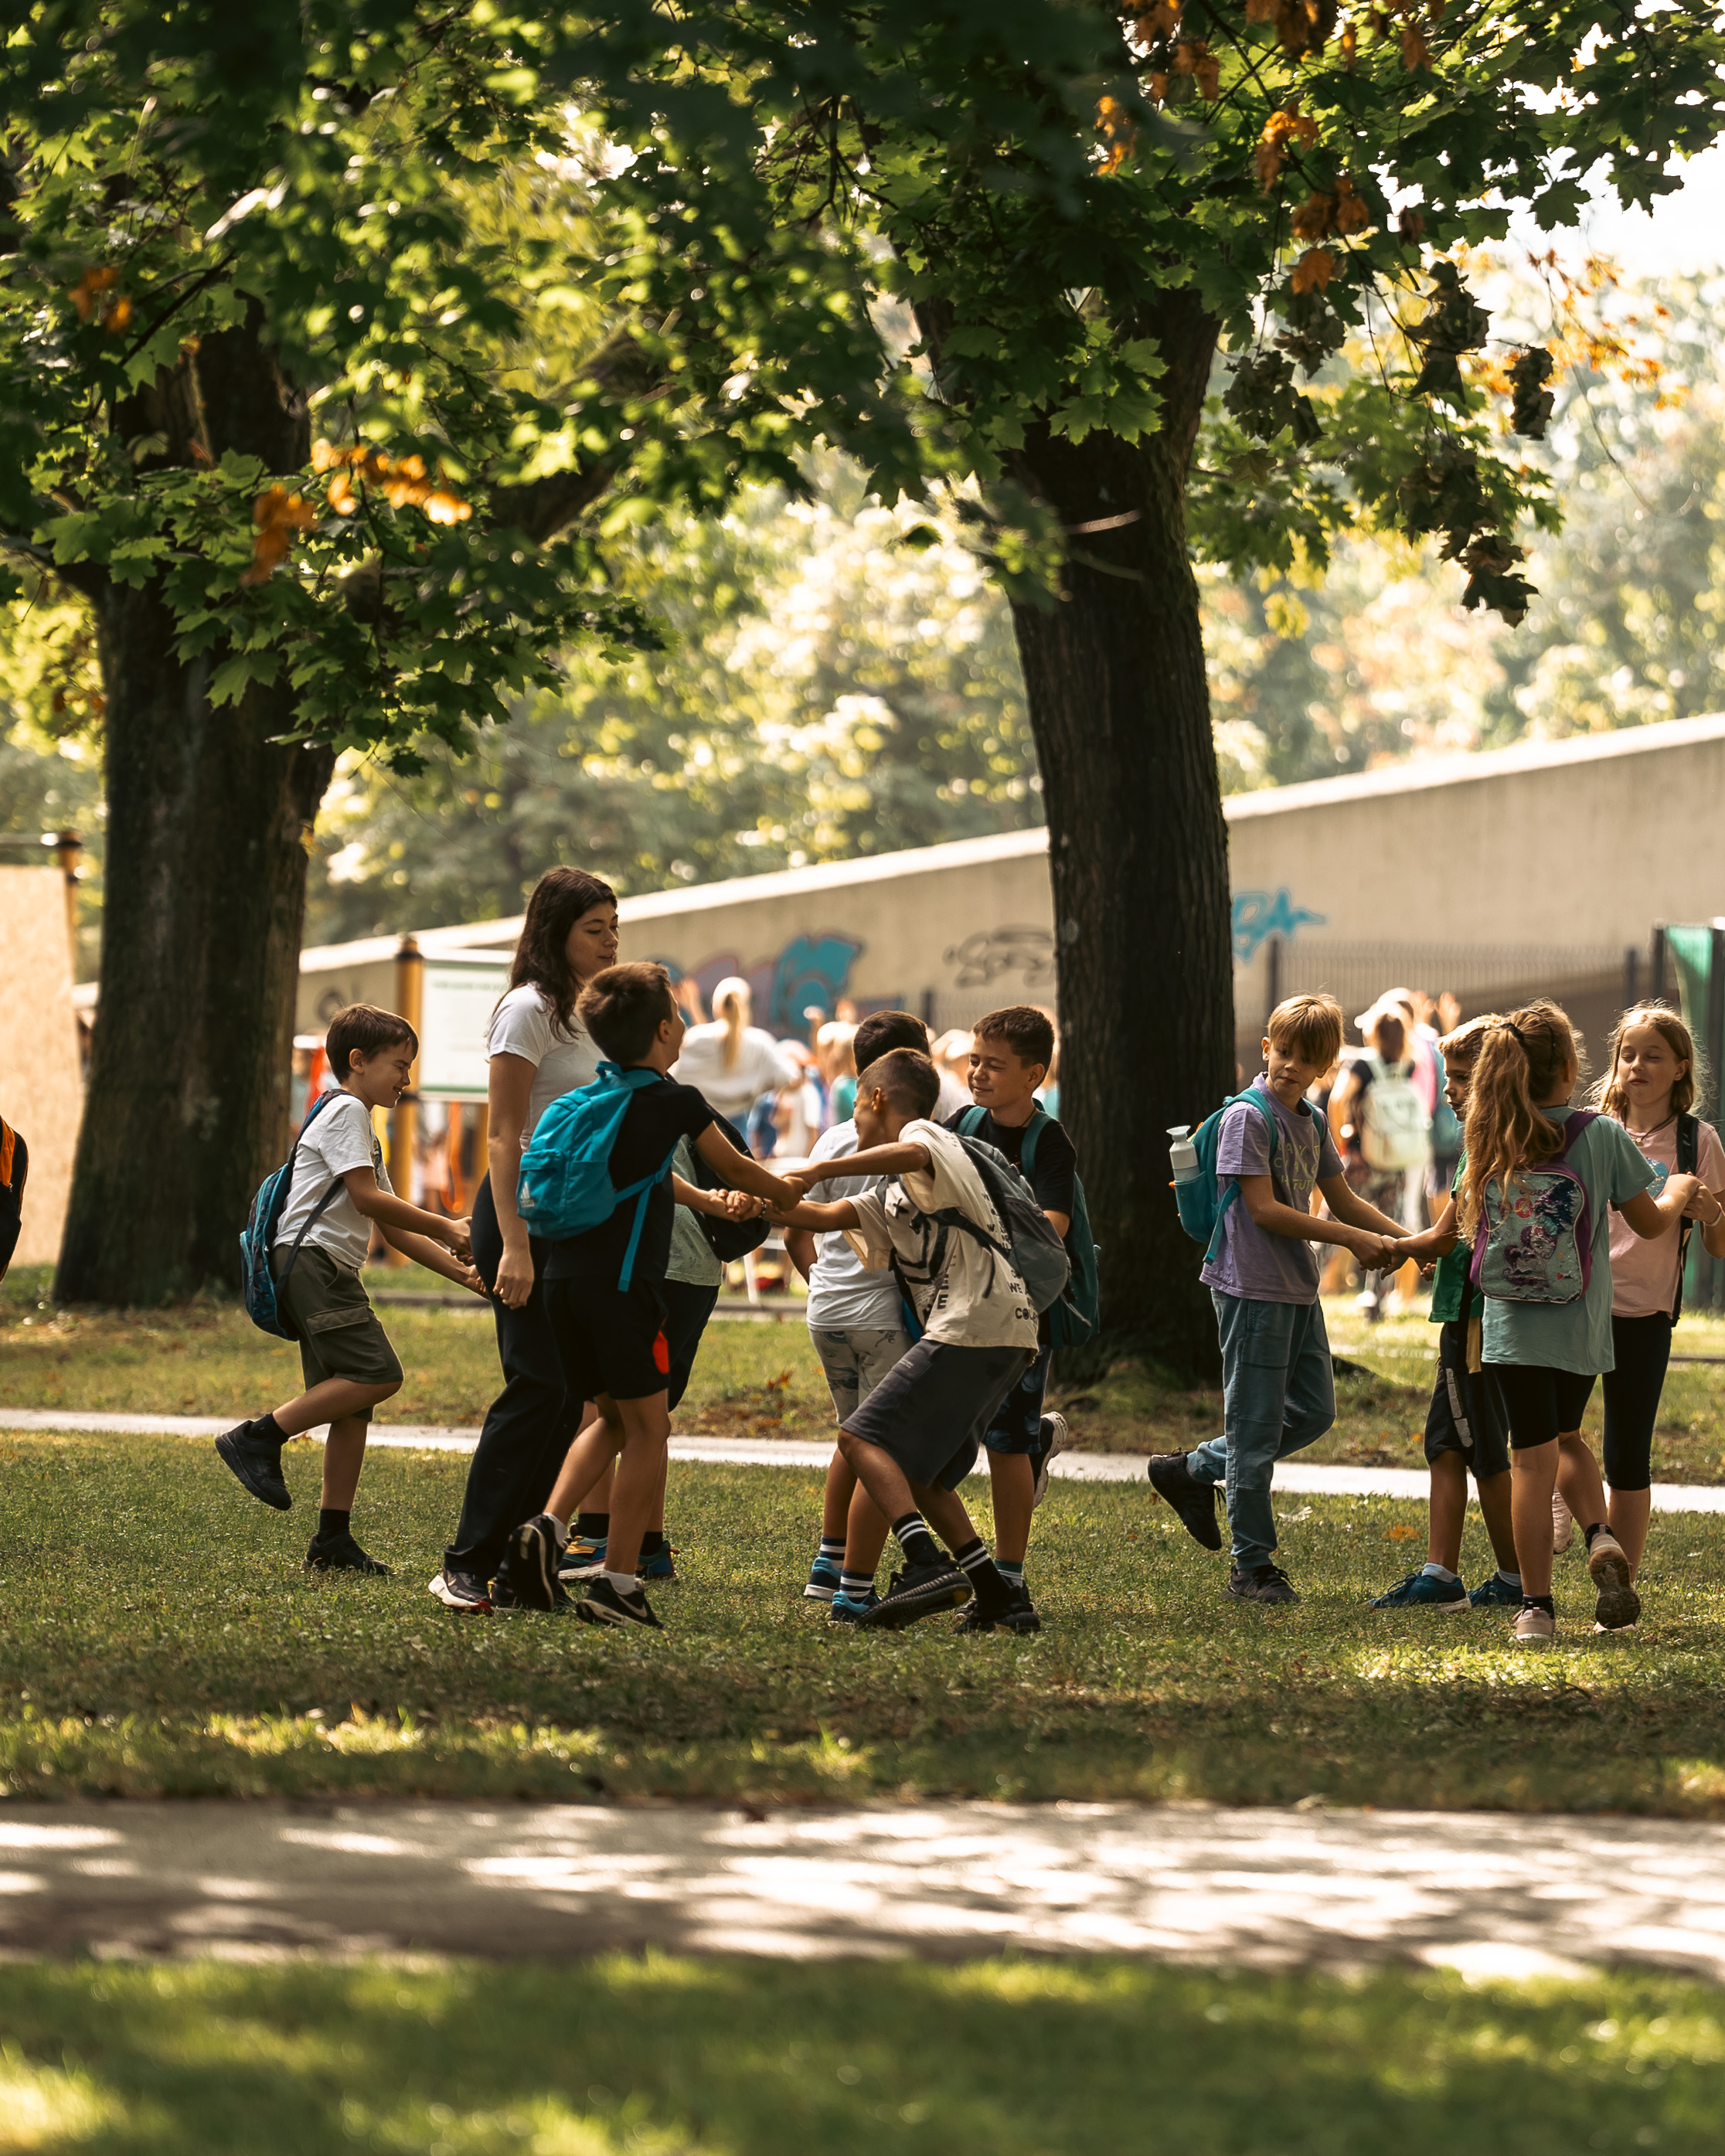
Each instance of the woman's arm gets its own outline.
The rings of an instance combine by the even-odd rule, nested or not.
[[[1327,1113],[1332,1137],[1338,1151],[1346,1152],[1344,1132],[1349,1121],[1348,1111],[1358,1087],[1358,1081],[1352,1070],[1343,1071],[1332,1091],[1327,1106]]]
[[[490,1056],[488,1065],[489,1138],[487,1153],[491,1194],[504,1247],[494,1289],[498,1299],[510,1308],[525,1305],[533,1287],[533,1267],[528,1232],[516,1209],[516,1190],[521,1158],[521,1143],[536,1066],[525,1057],[506,1051]]]

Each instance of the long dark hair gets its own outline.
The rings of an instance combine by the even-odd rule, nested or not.
[[[567,1034],[576,1031],[575,1005],[582,987],[569,966],[567,953],[567,937],[577,921],[598,906],[617,904],[614,891],[598,877],[576,868],[559,865],[543,875],[531,895],[510,973],[509,989],[529,983],[538,988],[551,1003],[559,1028]]]

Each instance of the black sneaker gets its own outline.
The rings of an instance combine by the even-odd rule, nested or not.
[[[1231,1570],[1226,1589],[1227,1594],[1237,1599],[1269,1604],[1292,1604],[1301,1599],[1283,1571],[1274,1564],[1267,1563],[1251,1568]]]
[[[1190,1473],[1185,1452],[1152,1455],[1147,1466],[1147,1476],[1156,1492],[1169,1503],[1192,1537],[1209,1551],[1218,1551],[1221,1547],[1221,1532],[1218,1522],[1215,1486],[1199,1482]]]
[[[506,1573],[511,1596],[506,1604],[494,1596],[495,1604],[548,1611],[567,1604],[571,1599],[559,1582],[560,1544],[552,1517],[543,1513],[520,1525],[510,1536],[506,1556],[496,1585],[504,1587]]]
[[[486,1613],[494,1606],[485,1580],[474,1573],[445,1568],[429,1583],[428,1591],[449,1609],[458,1613]]]
[[[346,1570],[377,1577],[389,1577],[390,1568],[369,1556],[347,1529],[326,1537],[319,1533],[311,1543],[305,1562],[305,1568],[317,1570]]]
[[[576,1614],[586,1622],[614,1626],[655,1630],[664,1630],[643,1592],[639,1589],[632,1594],[619,1594],[608,1578],[601,1578],[589,1584],[586,1596],[575,1604]]]
[[[972,1598],[971,1583],[961,1568],[945,1559],[932,1565],[912,1566],[892,1576],[888,1594],[856,1620],[860,1627],[898,1630],[926,1616],[958,1607]]]
[[[1006,1612],[993,1615],[985,1614],[978,1603],[973,1601],[953,1630],[959,1635],[990,1634],[999,1629],[1022,1636],[1040,1632],[1043,1625],[1028,1590],[1020,1584],[1013,1589],[1011,1606]]]
[[[239,1425],[214,1440],[218,1456],[250,1494],[275,1509],[290,1510],[292,1500],[280,1466],[284,1439],[260,1435],[258,1420]]]

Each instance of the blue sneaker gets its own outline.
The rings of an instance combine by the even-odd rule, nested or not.
[[[1481,1584],[1471,1591],[1468,1599],[1472,1609],[1501,1608],[1515,1610],[1521,1606],[1522,1589],[1507,1583],[1494,1570]]]
[[[812,1566],[808,1583],[803,1590],[803,1599],[830,1603],[840,1589],[840,1568],[818,1555]]]
[[[663,1543],[659,1551],[637,1564],[637,1577],[644,1584],[664,1584],[679,1578],[675,1564],[675,1549],[667,1543]]]
[[[830,1598],[829,1622],[837,1625],[855,1625],[860,1622],[865,1613],[877,1606],[880,1598],[872,1585],[862,1598],[854,1598],[839,1590],[835,1590]]]
[[[1460,1578],[1445,1581],[1420,1571],[1409,1576],[1388,1592],[1369,1602],[1372,1609],[1433,1609],[1452,1614],[1465,1614],[1472,1607],[1467,1591]]]
[[[571,1531],[559,1561],[558,1577],[564,1583],[578,1580],[584,1582],[597,1578],[605,1568],[607,1545],[605,1539],[596,1539]]]

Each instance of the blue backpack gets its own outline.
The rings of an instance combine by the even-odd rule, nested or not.
[[[307,1112],[286,1162],[265,1179],[254,1197],[245,1227],[239,1238],[242,1256],[242,1293],[247,1313],[258,1328],[278,1338],[295,1339],[299,1337],[285,1317],[280,1298],[307,1233],[342,1188],[345,1178],[337,1177],[321,1196],[296,1235],[280,1285],[274,1276],[270,1257],[278,1228],[290,1197],[298,1145],[317,1114],[336,1094],[332,1091],[319,1096]]]
[[[541,1115],[521,1163],[517,1187],[517,1209],[531,1235],[550,1240],[567,1240],[603,1225],[628,1199],[636,1199],[635,1215],[618,1282],[619,1291],[627,1292],[652,1190],[671,1169],[675,1144],[656,1171],[621,1188],[613,1184],[610,1158],[631,1101],[639,1091],[660,1082],[660,1074],[644,1068],[625,1069],[602,1061],[594,1083],[558,1097]]]
[[[1228,1097],[1192,1134],[1190,1141],[1197,1153],[1197,1173],[1173,1184],[1182,1228],[1195,1240],[1206,1245],[1205,1263],[1213,1262],[1219,1245],[1223,1219],[1238,1196],[1238,1179],[1230,1175],[1224,1192],[1216,1166],[1221,1120],[1230,1108],[1245,1101],[1259,1108],[1267,1123],[1271,1166],[1280,1142],[1275,1112],[1259,1088],[1250,1086],[1240,1095]]]
[[[1065,1245],[1070,1267],[1066,1284],[1047,1311],[1051,1347],[1072,1348],[1091,1339],[1100,1324],[1099,1246],[1093,1241],[1082,1183],[1075,1175],[1073,1206]],[[1027,1127],[1020,1152],[1019,1173],[1034,1194],[1034,1156],[1040,1131],[1054,1121],[1039,1101]],[[964,1112],[958,1127],[962,1136],[974,1137],[986,1118],[986,1110],[976,1106]]]

